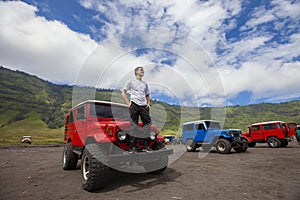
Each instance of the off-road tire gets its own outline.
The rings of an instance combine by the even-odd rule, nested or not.
[[[256,146],[256,142],[250,142],[248,145],[248,147],[255,147]]]
[[[241,146],[233,148],[235,152],[236,151],[238,153],[246,152],[248,148],[248,143],[243,143]],[[246,142],[248,141],[244,138],[240,139],[243,141],[247,141]]]
[[[186,149],[188,152],[195,152],[196,151],[196,147],[193,140],[191,139],[187,139],[186,143],[185,141]]]
[[[106,152],[104,148],[97,144],[88,144],[85,149],[83,153],[81,163],[82,185],[85,190],[90,191],[94,191],[104,187],[105,184],[107,180],[107,171],[110,169],[102,162],[106,160]]]
[[[216,144],[216,149],[218,153],[222,154],[226,154],[230,153],[231,149],[231,145],[229,141],[225,139],[219,139]]]
[[[143,166],[147,173],[154,174],[160,174],[167,169],[168,163],[169,160],[167,155],[162,157],[158,160],[159,161],[149,163],[145,163]],[[152,146],[153,151],[165,150],[166,149],[165,145],[161,142],[157,141],[156,140]]]
[[[204,144],[200,147],[202,147],[202,151],[205,152],[210,152],[210,151],[212,147],[212,145],[210,144]]]
[[[239,148],[234,148],[234,150],[238,153],[246,152],[248,147],[237,147]]]
[[[283,139],[281,141],[281,147],[287,147],[289,142],[287,141],[289,140]]]
[[[248,147],[249,146],[245,145],[240,147],[234,148],[234,152],[235,151],[238,153],[246,152],[248,148]]]
[[[72,170],[76,169],[78,161],[78,155],[73,152],[72,149],[72,143],[70,142],[66,144],[65,144],[63,152],[62,163],[63,169],[66,170]]]
[[[281,147],[282,143],[281,142],[278,138],[274,137],[269,137],[267,140],[267,145],[268,143],[269,147],[273,148],[277,148]]]

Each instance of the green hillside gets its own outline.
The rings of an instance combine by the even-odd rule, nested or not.
[[[71,107],[73,87],[66,85],[57,85],[43,80],[35,76],[30,75],[23,72],[10,70],[0,66],[0,144],[19,144],[23,135],[31,135],[33,140],[33,144],[58,143],[63,142],[63,126],[65,115]],[[267,103],[245,106],[231,106],[226,108],[226,120],[223,128],[238,128],[247,131],[247,127],[252,123],[271,120],[280,120],[288,122],[291,121],[300,122],[300,101],[291,101],[286,103],[274,104]],[[161,128],[163,134],[180,134],[181,124],[183,122],[199,119],[210,119],[212,108],[183,107],[171,105],[163,102],[156,101],[152,101],[153,108],[151,112],[153,122]],[[119,91],[99,89],[96,92],[95,99],[111,101],[114,94],[114,101],[123,102]],[[157,121],[154,119],[161,119],[160,117],[165,115],[165,122]]]
[[[230,127],[234,127],[239,128],[246,131],[248,126],[253,123],[266,121],[279,120],[287,122],[297,122],[299,125],[300,119],[300,101],[292,101],[283,103],[276,104],[266,103],[244,106],[239,106],[227,107],[226,112],[226,118],[225,127],[229,128]]]
[[[5,126],[0,128],[0,145],[11,144],[19,144],[21,140],[24,135],[28,135],[32,136],[32,144],[54,144],[63,143],[63,128],[53,129],[49,129],[44,121],[41,120],[41,115],[34,112],[31,112],[24,115],[24,119],[12,122]]]
[[[32,112],[42,115],[41,119],[46,123],[49,128],[59,128],[63,122],[63,118],[55,116],[63,115],[69,108],[72,91],[72,87],[64,85],[58,86],[46,81],[42,80],[37,77],[26,74],[22,72],[9,70],[2,67],[0,70],[0,91],[1,95],[0,100],[0,111],[1,115],[0,122],[0,127],[3,127],[13,122],[25,119],[27,113]]]

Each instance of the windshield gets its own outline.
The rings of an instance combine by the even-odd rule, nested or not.
[[[107,104],[108,105],[102,104],[91,104],[90,109],[90,115],[92,116],[96,116],[99,118],[111,118],[118,119],[129,120],[130,119],[128,107],[114,106],[112,107],[111,105]]]
[[[208,129],[221,129],[221,126],[219,122],[207,121],[205,121],[205,123]]]

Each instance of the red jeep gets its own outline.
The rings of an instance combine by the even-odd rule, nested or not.
[[[252,124],[250,125],[248,133],[244,133],[243,135],[249,142],[248,146],[251,147],[255,147],[256,143],[267,143],[270,147],[274,148],[279,147],[285,147],[287,146],[289,141],[291,141],[291,137],[289,137],[289,131],[286,123],[282,121],[267,121],[269,122],[264,122]]]
[[[66,115],[64,136],[64,140],[66,144],[64,149],[62,165],[64,170],[71,170],[77,168],[78,159],[81,159],[82,187],[88,191],[93,191],[102,188],[109,180],[107,171],[112,168],[120,171],[124,171],[134,173],[146,172],[156,174],[161,173],[167,168],[168,162],[168,155],[174,153],[172,149],[167,150],[163,143],[164,137],[160,134],[156,127],[152,125],[148,136],[145,132],[140,122],[137,132],[141,134],[145,134],[144,138],[137,138],[136,143],[137,149],[142,149],[146,138],[151,141],[149,146],[153,151],[148,153],[142,152],[130,153],[129,150],[131,138],[130,127],[130,121],[129,110],[127,106],[123,104],[101,101],[90,100],[81,103],[71,109],[69,114]]]

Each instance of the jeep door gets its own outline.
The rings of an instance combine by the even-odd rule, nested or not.
[[[252,137],[254,141],[264,141],[264,136],[261,126],[261,124],[257,125],[253,125],[250,127],[250,131],[251,137]]]
[[[287,123],[287,126],[289,130],[289,136],[291,136],[295,137],[296,136],[297,124],[294,122],[289,122],[291,123]]]
[[[184,144],[186,143],[187,139],[192,139],[193,141],[196,134],[196,131],[194,129],[194,123],[190,123],[188,124],[183,124],[182,129],[182,140]]]
[[[75,123],[76,131],[75,131],[73,144],[77,143],[76,144],[76,146],[82,146],[85,140],[86,134],[86,105],[81,105],[75,110],[75,114],[74,119],[75,117]]]
[[[195,124],[196,133],[195,140],[195,141],[199,142],[203,142],[204,141],[206,136],[205,127],[203,123],[198,123],[200,124]]]
[[[278,123],[277,126],[278,131],[277,136],[279,138],[283,139],[288,137],[291,136],[289,131],[288,126],[286,123]]]

